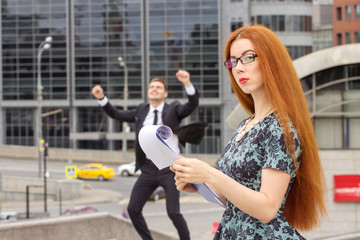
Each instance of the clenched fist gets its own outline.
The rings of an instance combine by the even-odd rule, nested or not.
[[[104,97],[103,89],[102,89],[100,85],[97,85],[92,88],[92,92],[93,96],[97,99],[103,99]]]
[[[189,72],[180,69],[176,74],[177,79],[181,82],[187,87],[191,86],[190,76]]]

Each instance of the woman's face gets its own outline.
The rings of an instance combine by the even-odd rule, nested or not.
[[[236,66],[232,68],[232,73],[235,80],[238,85],[244,93],[253,95],[258,93],[263,94],[265,91],[264,83],[262,75],[262,72],[258,58],[259,57],[255,57],[254,61],[248,61],[249,59],[253,59],[253,55],[250,54],[256,54],[253,45],[250,40],[243,38],[245,39],[238,39],[233,42],[230,48],[230,58],[237,58],[242,57],[244,64],[239,60]]]

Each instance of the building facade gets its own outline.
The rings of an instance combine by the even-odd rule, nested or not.
[[[208,122],[203,141],[198,145],[188,145],[183,151],[190,153],[212,153],[219,154],[234,132],[226,120],[237,104],[237,100],[232,92],[228,74],[222,66],[224,50],[227,38],[233,29],[253,22],[267,25],[276,32],[294,59],[311,52],[312,40],[311,24],[312,12],[312,2],[307,0],[302,1],[288,0],[284,1],[236,0],[186,0],[176,1],[154,0],[35,0],[31,1],[19,0],[1,0],[1,33],[0,43],[2,54],[0,62],[2,78],[0,82],[1,95],[0,108],[0,144],[26,145],[30,146],[37,145],[41,135],[49,143],[50,147],[117,150],[122,149],[124,136],[122,123],[108,118],[91,95],[91,88],[96,84],[100,84],[113,104],[119,108],[132,108],[145,101],[148,83],[154,77],[162,77],[169,82],[169,101],[176,99],[185,101],[185,93],[181,84],[175,78],[176,71],[181,68],[189,71],[194,85],[200,93],[200,107],[183,123],[198,122]],[[130,123],[130,133],[126,134],[128,148],[133,148],[134,142],[133,127]],[[49,49],[42,45],[48,36],[53,37]],[[123,57],[126,67],[119,65],[118,57]],[[246,117],[245,113],[240,113],[239,119]],[[38,88],[39,81],[42,88]],[[124,91],[126,84],[128,91]]]
[[[288,50],[293,60],[312,52],[312,10],[313,4],[311,0],[223,0],[221,3],[222,8],[221,28],[222,36],[219,48],[221,49],[220,57],[223,62],[223,55],[227,39],[231,32],[237,27],[254,23],[266,25],[274,31]],[[242,119],[248,116],[238,104],[238,100],[232,91],[228,73],[225,69],[221,68],[223,99],[224,104],[222,108],[222,121],[223,123],[222,128],[223,142],[226,144],[228,140],[233,136],[234,130]],[[228,120],[236,117],[236,121]]]
[[[188,147],[187,151],[217,153],[221,150],[220,112],[222,104],[218,69],[219,57],[219,1],[215,0],[200,1],[128,0],[57,0],[53,1],[43,0],[28,1],[20,0],[13,1],[1,0],[2,35],[0,40],[2,48],[1,71],[3,77],[1,83],[1,144],[37,145],[39,130],[51,147],[65,147],[96,149],[120,149],[122,145],[122,124],[106,117],[91,95],[91,88],[96,84],[102,85],[107,95],[115,106],[132,108],[145,101],[147,85],[152,77],[161,77],[169,82],[169,100],[178,99],[182,101],[186,98],[182,84],[177,81],[175,75],[176,71],[181,68],[190,71],[192,82],[199,92],[202,104],[185,122],[200,121],[209,123],[203,142],[197,146]],[[39,48],[48,35],[52,37],[51,47],[47,49]],[[38,99],[39,90],[37,86],[39,75],[42,88],[42,100]],[[122,57],[125,61],[127,69],[119,66],[118,57]],[[134,136],[129,133],[128,138],[129,148],[133,147]],[[128,95],[125,99],[124,85],[128,84]],[[42,116],[38,118],[39,106]]]
[[[292,59],[294,59],[303,56],[312,52],[312,6],[313,8],[312,0],[268,0],[267,1],[261,0],[251,0],[250,5],[250,10],[251,18],[249,22],[261,24],[268,26],[275,32],[283,43],[287,48]]]
[[[322,50],[300,58],[294,61],[294,65],[300,78],[307,100],[314,125],[318,144],[321,149],[360,149],[360,143],[358,137],[360,129],[360,109],[359,105],[360,87],[360,43],[355,44],[347,44]]]
[[[332,4],[328,4],[314,3],[313,8],[312,28],[313,36],[313,52],[327,48],[332,47],[333,45],[333,29],[332,24],[333,20],[332,9],[333,9]]]
[[[360,43],[360,0],[334,0],[333,3],[333,45],[336,46],[344,44],[356,43]]]

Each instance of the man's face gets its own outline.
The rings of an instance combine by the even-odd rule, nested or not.
[[[168,92],[164,90],[166,89],[165,88],[163,84],[163,83],[155,81],[153,82],[151,82],[148,88],[148,97],[150,101],[163,101],[168,96]]]

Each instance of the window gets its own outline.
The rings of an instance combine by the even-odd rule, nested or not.
[[[354,20],[358,20],[359,19],[360,11],[360,5],[354,5]]]
[[[270,16],[268,15],[264,15],[263,18],[263,23],[262,24],[268,27],[270,27]]]
[[[49,145],[50,147],[65,148],[70,146],[69,137],[70,130],[69,115],[69,109],[57,108],[43,108],[42,112],[47,115],[42,118],[42,127],[43,137]]]
[[[327,112],[327,116],[314,116],[314,125],[319,148],[324,149],[359,148],[360,143],[359,138],[360,128],[359,126],[360,118],[356,116],[353,116],[349,118],[336,116],[338,112],[349,113],[354,113],[359,111],[360,109],[358,102],[354,101],[352,102],[347,100],[356,100],[356,96],[349,93],[360,89],[360,81],[358,80],[340,83],[336,80],[347,78],[356,77],[360,76],[360,64],[351,64],[353,65],[339,66],[321,71],[317,72],[314,77],[316,84],[319,88],[314,95],[315,99],[308,98],[309,103],[315,101],[314,108],[312,111],[321,113],[323,109]],[[312,76],[301,79],[303,86],[307,84],[309,90],[313,84],[311,80]],[[335,104],[338,102],[343,102],[342,106]],[[328,99],[332,99],[330,103]]]
[[[34,116],[32,109],[13,108],[9,108],[5,110],[6,121],[5,126],[5,143],[12,145],[21,145],[30,146],[34,145],[34,131],[33,126],[35,121]]]
[[[272,15],[271,18],[271,29],[274,31],[278,31],[278,17],[276,15]]]
[[[180,68],[188,69],[194,81],[194,85],[199,91],[200,97],[204,97],[208,98],[215,97],[219,97],[219,74],[213,75],[207,75],[208,66],[215,66],[217,70],[218,60],[218,52],[206,52],[208,48],[218,47],[218,11],[216,7],[218,2],[217,0],[195,1],[148,1],[151,2],[170,2],[161,6],[150,5],[149,11],[160,11],[168,12],[170,7],[169,3],[178,2],[198,3],[191,7],[187,7],[178,15],[168,14],[164,18],[162,15],[150,16],[148,23],[150,29],[156,29],[149,32],[151,39],[149,50],[149,55],[150,59],[159,59],[150,62],[149,74],[150,78],[159,77],[167,79],[169,86],[169,98],[182,98],[186,97],[182,84],[175,79],[175,72]],[[235,29],[243,25],[241,16],[231,20],[230,27]],[[162,34],[170,32],[174,34]],[[182,51],[186,48],[187,52]],[[207,81],[211,78],[211,82]],[[171,11],[175,9],[171,8]]]
[[[336,10],[336,19],[337,21],[341,21],[342,19],[342,11],[341,7],[337,7]]]
[[[347,44],[351,43],[351,33],[347,32],[345,36],[345,43]]]
[[[78,132],[99,132],[101,131],[106,132],[107,130],[107,126],[106,115],[102,109],[98,107],[80,107],[78,110],[78,116],[79,122],[83,123],[79,126]]]
[[[279,31],[285,31],[285,16],[284,15],[280,15],[279,18]]]
[[[341,45],[342,43],[342,34],[341,33],[337,33],[336,36],[336,45]]]
[[[287,45],[286,47],[288,50],[290,56],[293,60],[310,53],[312,52],[312,46],[295,46]]]
[[[243,21],[240,21],[242,20],[236,21],[235,20],[231,22],[231,31],[235,31],[237,29],[241,27],[243,27]]]
[[[285,31],[285,15],[259,15],[261,16],[256,16],[256,23],[265,25],[269,27],[274,31]],[[287,25],[287,27],[293,29],[293,23]],[[253,15],[251,18],[252,23],[253,21],[254,23],[255,18]],[[287,18],[288,21],[289,19],[293,20],[293,18],[289,16]]]
[[[354,32],[354,43],[360,43],[360,32]]]
[[[219,107],[198,107],[198,111],[194,111],[190,116],[191,122],[207,122],[208,126],[206,127],[204,137],[199,145],[191,144],[191,152],[194,153],[220,154],[222,150],[220,140],[221,136],[221,126],[220,119],[221,111]]]
[[[345,6],[345,20],[348,21],[351,19],[351,7],[349,6]]]
[[[109,98],[114,99],[124,98],[125,74],[127,73],[128,83],[128,99],[135,99],[141,97],[142,93],[141,77],[142,71],[141,65],[142,57],[137,57],[141,52],[141,34],[142,34],[140,17],[141,15],[141,1],[109,1],[100,0],[102,1],[75,1],[82,4],[75,6],[73,11],[75,24],[73,28],[76,35],[74,41],[75,46],[73,54],[75,65],[74,72],[76,76],[74,80],[74,94],[76,99],[93,99],[90,93],[91,89],[94,84],[99,84],[103,86]],[[116,64],[116,58],[122,56],[127,66],[127,72]],[[149,16],[152,17],[154,9],[149,9]],[[163,14],[163,9],[158,10]]]
[[[305,31],[307,32],[311,32],[312,30],[312,17],[310,16],[305,16]]]
[[[66,19],[66,3],[58,4],[52,8],[46,6],[49,4],[32,4],[31,1],[12,1],[11,4],[2,4],[2,24],[3,28],[2,33],[2,59],[3,75],[2,73],[3,84],[1,89],[3,100],[32,100],[36,99],[37,71],[36,57],[33,56],[40,43],[45,40],[47,36],[53,36],[53,41],[50,48],[44,50],[41,54],[41,70],[40,74],[43,88],[43,100],[67,99],[67,87],[66,82],[67,76],[66,67],[67,69],[66,46],[65,40],[68,37],[65,25]]]

